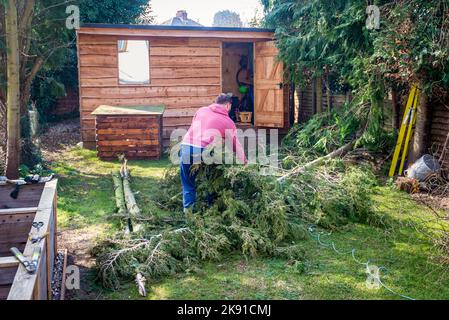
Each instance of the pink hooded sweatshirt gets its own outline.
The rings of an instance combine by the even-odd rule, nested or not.
[[[192,121],[192,123],[182,142],[183,145],[189,145],[204,148],[211,144],[217,136],[221,136],[223,140],[225,139],[229,139],[229,143],[232,143],[232,147],[238,159],[246,164],[247,160],[243,149],[237,137],[237,130],[235,124],[229,116],[227,111],[221,104],[213,104],[209,106],[200,108],[196,113]]]

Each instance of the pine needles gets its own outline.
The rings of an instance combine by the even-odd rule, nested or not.
[[[117,288],[123,280],[132,281],[138,272],[148,279],[155,279],[173,274],[190,268],[205,260],[217,261],[228,253],[239,252],[245,256],[274,256],[284,258],[290,261],[300,261],[304,259],[304,251],[299,240],[306,238],[307,224],[313,223],[329,228],[336,228],[350,221],[369,222],[377,221],[373,215],[369,193],[375,182],[373,175],[365,170],[353,168],[346,168],[341,164],[324,167],[289,178],[281,185],[274,176],[261,175],[261,167],[254,165],[244,167],[223,165],[209,166],[202,165],[198,167],[198,200],[195,213],[184,217],[175,225],[169,226],[163,223],[143,224],[143,229],[131,235],[118,234],[116,238],[105,241],[95,249],[100,277],[106,287]],[[177,168],[170,168],[161,182],[160,194],[153,196],[162,209],[180,212],[180,187]],[[214,198],[213,204],[209,205],[210,197]]]
[[[218,165],[197,165],[197,200],[194,213],[185,216],[179,214],[182,208],[182,191],[177,167],[169,168],[159,183],[160,187],[158,193],[151,196],[155,205],[169,215],[178,215],[169,223],[159,216],[141,217],[142,229],[129,235],[119,234],[99,245],[95,250],[100,277],[106,287],[117,288],[123,280],[132,281],[138,272],[149,281],[191,268],[205,260],[217,261],[227,254],[238,252],[245,256],[273,256],[285,258],[293,264],[301,262],[304,258],[301,242],[307,235],[307,227],[312,223],[328,229],[336,229],[350,222],[356,222],[377,225],[384,225],[383,217],[375,214],[370,194],[377,182],[372,171],[362,166],[351,166],[338,159],[326,160],[299,173],[291,169],[332,151],[351,141],[357,140],[367,120],[366,114],[355,112],[348,106],[342,110],[316,116],[305,125],[294,128],[283,142],[281,168],[279,172],[292,172],[280,181],[276,175],[266,175],[263,166],[257,165],[240,166]]]

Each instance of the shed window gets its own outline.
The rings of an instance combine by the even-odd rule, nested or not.
[[[118,40],[118,54],[119,76],[119,84],[150,84],[149,42],[145,40]]]

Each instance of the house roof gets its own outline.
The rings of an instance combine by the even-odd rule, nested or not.
[[[189,19],[183,19],[176,17],[174,17],[162,23],[162,25],[182,26],[202,26],[202,25],[193,20]]]
[[[176,16],[162,23],[162,25],[186,26],[202,26],[201,24],[193,20],[188,18],[188,14],[186,10],[179,10],[176,12]]]

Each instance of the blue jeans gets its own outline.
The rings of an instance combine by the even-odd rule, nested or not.
[[[189,208],[193,206],[196,200],[196,187],[195,180],[198,172],[192,173],[191,168],[193,164],[200,164],[202,161],[202,153],[204,148],[195,147],[187,145],[181,145],[180,156],[181,160],[180,167],[180,175],[183,191],[183,208]]]

